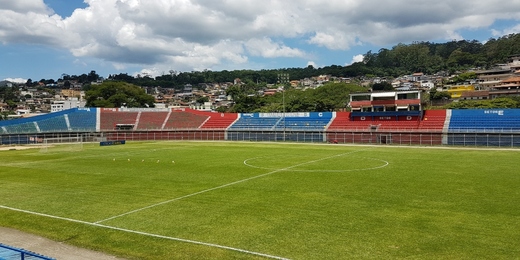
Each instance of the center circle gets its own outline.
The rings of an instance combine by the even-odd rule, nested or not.
[[[299,167],[308,166],[312,166],[317,163],[318,165],[331,160],[337,160],[339,159],[326,158],[313,160],[299,163],[292,159],[297,158],[296,156],[290,157],[285,156],[283,162],[293,162],[293,165],[280,165],[279,167],[265,166],[271,164],[275,159],[278,164],[280,157],[268,156],[263,156],[261,157],[255,157],[244,160],[244,165],[254,168],[275,171],[308,172],[328,172],[332,173],[345,172],[360,171],[373,170],[383,168],[389,165],[389,162],[381,159],[365,157],[348,156],[346,160],[356,166],[352,168],[344,169],[333,169],[329,166],[336,164],[329,163],[324,167],[328,168],[312,169],[298,169]]]

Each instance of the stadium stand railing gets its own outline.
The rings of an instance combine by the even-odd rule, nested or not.
[[[44,256],[40,254],[23,249],[15,247],[10,246],[0,243],[0,259],[11,260],[22,260],[26,259],[45,260],[55,260],[55,258]]]

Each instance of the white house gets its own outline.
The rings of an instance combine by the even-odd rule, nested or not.
[[[429,80],[424,80],[419,84],[421,84],[421,88],[433,89],[435,86],[434,82],[433,82]]]
[[[72,98],[68,100],[60,100],[52,101],[51,106],[51,113],[65,110],[73,108],[78,108],[85,107],[86,102],[85,101],[81,101],[76,98]]]

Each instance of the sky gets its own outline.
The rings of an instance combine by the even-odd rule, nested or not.
[[[391,48],[400,43],[408,44],[417,41],[446,42],[454,40],[477,40],[484,43],[489,39],[520,32],[520,0],[499,1],[495,0],[394,0],[390,1],[370,0],[123,0],[0,0],[0,80],[23,82],[27,80],[58,79],[64,74],[73,75],[87,74],[94,69],[101,77],[122,73],[156,76],[176,72],[210,70],[214,71],[244,69],[257,70],[313,66],[317,68],[332,65],[348,65],[362,60],[364,54],[370,51],[377,53],[381,48]]]

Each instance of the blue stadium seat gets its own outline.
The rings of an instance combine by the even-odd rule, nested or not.
[[[453,133],[462,132],[504,132],[504,133],[520,131],[520,109],[460,109],[456,110],[451,110],[451,116],[448,131]]]
[[[67,114],[70,125],[71,131],[96,131],[97,112],[97,108],[89,108],[87,109],[77,109]]]

